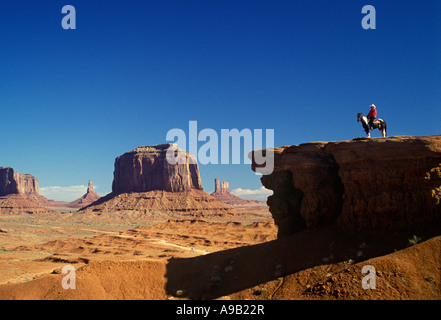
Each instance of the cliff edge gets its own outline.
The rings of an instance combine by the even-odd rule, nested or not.
[[[353,232],[363,231],[388,232],[398,232],[404,230],[422,230],[439,227],[441,218],[441,135],[424,137],[404,136],[370,139],[359,139],[335,142],[317,142],[274,148],[274,170],[271,174],[262,176],[261,181],[265,187],[274,191],[273,195],[269,197],[267,203],[279,229],[279,237],[289,235],[310,228],[332,225],[342,230]],[[256,171],[256,164],[253,160],[252,169]]]

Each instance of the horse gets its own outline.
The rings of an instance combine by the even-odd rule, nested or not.
[[[387,131],[387,126],[385,121],[381,119],[375,119],[373,122],[373,130],[377,129],[381,132],[382,136],[382,137],[386,137]],[[357,122],[361,122],[364,129],[368,138],[372,137],[371,136],[370,133],[369,122],[368,118],[361,113],[357,113]]]

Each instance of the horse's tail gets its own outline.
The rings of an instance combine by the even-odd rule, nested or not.
[[[384,124],[384,134],[386,138],[387,135],[387,126],[386,121],[383,120]]]

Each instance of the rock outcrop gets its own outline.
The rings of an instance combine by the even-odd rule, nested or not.
[[[50,201],[39,195],[39,191],[38,180],[33,176],[29,174],[20,174],[12,168],[8,167],[6,168],[0,167],[0,215],[7,215],[34,214],[48,212],[55,212],[44,207],[41,202]]]
[[[94,187],[93,182],[89,180],[87,191],[85,195],[84,195],[80,198],[67,204],[66,203],[66,207],[73,208],[82,208],[89,205],[93,203],[101,198],[101,196],[95,192],[94,191]]]
[[[6,168],[0,167],[0,196],[5,196],[11,194],[18,194],[18,189],[17,182],[15,178],[15,174],[14,169],[10,168]]]
[[[147,192],[156,190],[160,190],[172,192],[178,192],[189,191],[193,189],[203,190],[199,174],[198,165],[194,156],[187,153],[183,152],[186,156],[183,163],[170,164],[166,158],[166,154],[169,147],[174,146],[171,144],[164,144],[162,145],[139,147],[116,158],[115,163],[114,179],[112,187],[113,194],[118,194],[132,192]]]
[[[69,204],[65,202],[50,200],[39,194],[39,184],[37,179],[31,174],[20,174],[12,168],[8,167],[6,168],[0,167],[0,214],[5,214],[9,215],[16,214],[36,214],[46,212],[55,213],[55,211],[48,208],[63,207],[68,207]]]
[[[170,164],[166,157],[167,150],[173,144],[139,147],[116,158],[115,162],[114,179],[112,187],[112,193],[81,209],[81,213],[92,213],[97,215],[113,213],[130,217],[146,218],[177,217],[227,217],[240,216],[242,215],[203,191],[197,162],[195,157],[179,149],[182,163]]]
[[[18,174],[17,172],[18,188],[18,192],[21,194],[39,194],[39,189],[38,180],[33,176],[29,174]]]
[[[20,174],[12,168],[8,167],[6,168],[0,167],[0,196],[5,196],[11,194],[39,194],[38,180],[33,176],[29,174]]]
[[[215,181],[215,189],[214,193],[216,194],[221,193],[220,184],[220,182],[218,178],[216,178]]]
[[[230,193],[229,190],[229,182],[227,181],[225,181],[221,183],[221,193],[229,194]]]
[[[308,228],[332,225],[343,230],[353,232],[364,231],[387,232],[398,232],[402,230],[414,230],[438,226],[441,221],[441,136],[422,137],[400,136],[396,137],[371,139],[355,139],[350,141],[330,142],[316,142],[278,148],[274,148],[274,172],[261,178],[262,184],[275,192],[269,197],[267,203],[279,229],[279,236],[286,236]],[[256,171],[256,165],[253,161],[252,169]]]
[[[260,201],[256,200],[251,200],[243,199],[234,195],[230,193],[229,188],[229,182],[227,181],[220,183],[219,179],[215,178],[215,192],[209,194],[221,202],[231,206],[266,206],[265,202]]]

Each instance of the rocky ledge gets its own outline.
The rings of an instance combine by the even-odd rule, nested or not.
[[[394,137],[370,139],[356,139],[348,141],[330,142],[317,142],[274,148],[274,170],[271,174],[262,176],[261,181],[265,187],[274,191],[273,195],[269,197],[267,203],[279,229],[279,237],[289,235],[305,229],[331,225],[345,231],[356,232],[360,231],[395,232],[439,227],[441,218],[441,136],[416,137],[412,136],[398,136]],[[252,169],[256,171],[256,165],[253,161]]]

